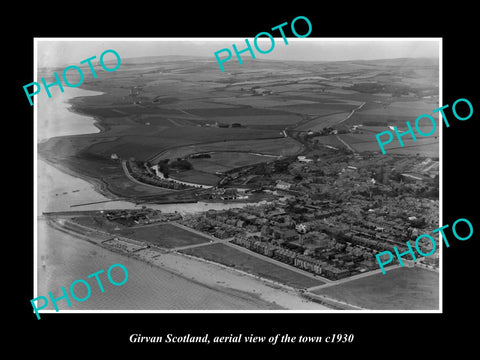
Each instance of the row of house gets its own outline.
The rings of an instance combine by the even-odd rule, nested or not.
[[[183,190],[192,187],[180,182],[174,181],[169,180],[171,179],[162,179],[148,172],[143,168],[139,166],[133,161],[127,161],[126,164],[127,169],[131,176],[137,180],[143,183],[169,189],[176,190]]]
[[[260,241],[253,237],[240,237],[236,236],[232,241],[234,243],[253,251],[299,268],[315,274],[321,275],[333,280],[336,280],[350,275],[350,271],[347,269],[340,269],[322,261],[309,256],[300,254],[292,250],[287,249],[280,246],[265,242]]]
[[[181,220],[182,216],[178,213],[162,213],[159,211],[147,209],[143,210],[131,209],[125,210],[112,210],[104,212],[103,215],[107,220],[117,222],[127,226],[132,226],[135,224],[148,224],[156,222],[164,222]]]

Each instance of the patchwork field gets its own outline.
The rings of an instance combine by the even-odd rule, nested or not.
[[[270,125],[281,129],[288,125],[293,125],[301,121],[303,119],[299,116],[294,114],[280,114],[278,115],[256,115],[250,116],[246,115],[226,116],[219,116],[215,117],[211,116],[208,119],[212,121],[224,124],[240,124],[244,126],[250,127],[260,125]]]
[[[209,128],[195,127],[180,127],[172,125],[172,127],[164,128],[158,132],[151,131],[150,134],[134,135],[127,135],[115,138],[111,140],[96,143],[83,150],[83,153],[92,154],[103,157],[108,158],[114,153],[119,157],[123,159],[129,159],[131,156],[138,160],[146,161],[163,151],[169,148],[199,143],[206,143],[218,141],[225,141],[242,139],[280,137],[280,133],[276,131],[266,130],[238,129]]]
[[[162,159],[175,159],[199,152],[214,152],[218,154],[209,160],[195,160],[193,172],[172,174],[186,181],[206,181],[213,184],[215,172],[255,163],[258,155],[287,156],[300,154],[304,149],[302,144],[291,138],[285,138],[282,130],[319,131],[326,127],[347,128],[355,124],[382,127],[393,125],[400,126],[438,107],[438,59],[393,59],[368,61],[300,62],[258,60],[245,62],[241,67],[229,65],[228,73],[221,73],[216,62],[194,57],[166,56],[127,59],[117,71],[102,79],[84,79],[82,88],[99,92],[103,95],[71,99],[73,111],[94,117],[101,129],[100,133],[51,139],[39,145],[39,152],[42,156],[98,183],[107,194],[129,197],[161,195],[165,192],[133,182],[125,176],[119,163],[110,159],[114,158],[156,162]],[[436,133],[429,142],[422,139],[403,148],[391,144],[390,151],[411,154],[437,154]],[[354,135],[344,140],[357,151],[379,151],[375,139]],[[328,137],[318,141],[338,147],[338,139]],[[227,152],[237,152],[236,156],[228,156]],[[351,113],[365,102],[364,107]],[[258,160],[269,160],[260,156]]]
[[[279,106],[284,105],[290,105],[307,104],[314,103],[313,101],[298,99],[293,99],[289,97],[284,97],[280,95],[273,94],[268,96],[262,96],[244,95],[236,97],[230,97],[220,98],[214,101],[217,103],[228,104],[241,105],[245,107],[253,106],[257,108],[267,108]]]
[[[432,114],[432,110],[437,108],[439,104],[432,101],[407,101],[399,99],[390,99],[386,98],[381,101],[377,100],[373,102],[367,102],[364,107],[354,113],[349,119],[347,124],[351,125],[356,124],[363,124],[371,126],[386,126],[390,125],[397,126],[404,126],[407,120],[414,126],[416,118],[423,114],[428,114],[434,117],[438,122],[438,114]]]

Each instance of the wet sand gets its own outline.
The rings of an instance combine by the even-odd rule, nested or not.
[[[136,272],[157,274],[149,281],[150,275],[144,280],[152,287],[165,287],[165,282],[177,283],[176,290],[180,293],[185,291],[189,292],[191,287],[195,287],[203,294],[198,298],[207,297],[204,293],[213,293],[221,298],[225,296],[225,302],[218,299],[213,303],[196,302],[193,308],[188,308],[184,310],[281,310],[329,310],[328,307],[301,297],[295,289],[280,285],[223,265],[173,252],[167,253],[148,248],[130,253],[101,243],[102,239],[95,239],[92,234],[88,237],[66,229],[60,226],[58,222],[51,222],[55,231],[60,230],[68,236],[73,247],[78,246],[78,242],[85,242],[97,247],[99,251],[106,251],[117,257],[120,263],[135,262],[137,267],[143,267]],[[178,310],[175,298],[170,298],[166,301],[171,302],[171,310]],[[165,304],[159,305],[155,310],[165,309]],[[141,281],[146,277],[137,275],[137,280]],[[166,272],[171,275],[165,276]]]
[[[222,265],[190,257],[182,254],[172,253],[160,254],[152,250],[146,249],[138,252],[137,255],[143,260],[162,267],[180,275],[214,288],[221,289],[228,292],[232,290],[251,293],[260,297],[260,299],[276,304],[285,309],[294,310],[330,310],[327,307],[300,297],[296,290],[274,284],[267,280],[256,277]]]

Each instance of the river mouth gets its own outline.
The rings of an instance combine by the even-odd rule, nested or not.
[[[79,174],[62,165],[62,161],[46,161],[39,157],[37,146],[34,156],[36,174],[34,180],[36,185],[37,213],[40,217],[43,212],[80,210],[138,209],[143,206],[131,201],[114,199],[110,194],[102,192],[98,182],[90,178]],[[95,125],[96,120],[90,116],[79,114],[73,111],[71,105],[72,99],[87,96],[98,96],[104,93],[76,88],[68,88],[62,93],[58,91],[52,91],[52,98],[48,98],[45,94],[39,94],[36,111],[37,144],[44,144],[53,138],[98,133],[100,129]],[[167,212],[194,213],[205,211],[210,209],[219,210],[250,205],[246,203],[199,202],[195,203],[143,204],[149,207]],[[61,153],[69,150],[66,147],[52,148]],[[54,158],[60,154],[53,154]]]
[[[86,274],[103,269],[107,269],[112,263],[121,263],[127,267],[132,277],[123,288],[112,287],[103,293],[93,294],[88,301],[69,307],[65,303],[59,302],[59,306],[62,311],[81,310],[89,312],[103,309],[110,310],[169,310],[206,309],[257,310],[273,308],[271,304],[252,295],[247,292],[250,282],[246,282],[243,289],[235,295],[235,288],[216,289],[189,281],[185,276],[178,276],[157,266],[113,252],[70,235],[51,227],[42,215],[45,212],[55,212],[79,210],[139,209],[143,206],[127,201],[114,201],[98,192],[95,185],[66,168],[40,158],[36,147],[34,152],[36,213],[34,220],[35,231],[34,246],[35,261],[33,278],[34,284],[34,297],[47,295],[50,290],[56,294],[62,286],[68,287],[74,280],[85,278]],[[78,96],[94,96],[100,93],[77,89],[70,89],[63,94],[56,94],[50,99],[40,97],[39,106],[36,110],[37,144],[42,144],[55,137],[97,133],[98,129],[93,118],[72,112],[69,100]],[[184,214],[203,212],[212,209],[219,210],[250,205],[246,203],[198,202],[179,204],[148,204],[149,207],[166,212],[178,212]],[[234,283],[249,280],[244,278],[231,276]],[[205,270],[205,265],[197,268],[197,274]],[[90,202],[94,204],[73,207],[71,206]]]

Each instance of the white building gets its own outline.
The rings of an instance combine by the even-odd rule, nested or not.
[[[301,162],[308,163],[312,162],[314,160],[306,158],[306,156],[299,156],[298,155],[297,160]]]
[[[282,190],[286,190],[290,189],[291,186],[292,185],[282,180],[278,180],[276,184],[276,188]]]

